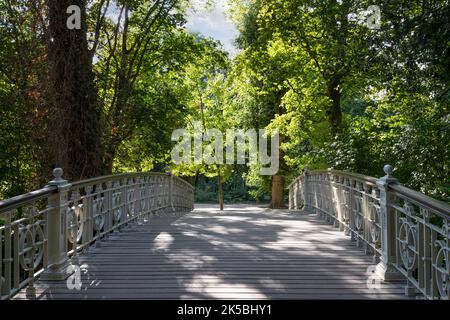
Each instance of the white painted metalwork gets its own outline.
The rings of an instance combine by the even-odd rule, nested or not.
[[[421,295],[429,299],[450,299],[450,205],[434,199],[400,185],[396,179],[392,177],[392,167],[388,165],[384,168],[386,176],[380,179],[342,171],[332,170],[305,172],[289,185],[289,209],[316,213],[320,217],[345,231],[358,246],[364,247],[367,253],[373,255],[374,261],[379,262],[375,271],[386,281],[402,280],[407,282],[405,293],[409,295]]]
[[[35,278],[39,276],[47,280],[61,280],[70,275],[66,272],[69,262],[77,264],[79,251],[88,250],[91,244],[100,245],[102,240],[106,240],[111,233],[132,222],[147,223],[151,215],[166,212],[187,212],[193,210],[194,195],[192,186],[185,181],[170,174],[154,173],[136,173],[112,175],[71,183],[62,179],[62,169],[54,169],[54,179],[45,188],[0,202],[0,299],[9,299],[26,286],[28,295],[33,299]]]

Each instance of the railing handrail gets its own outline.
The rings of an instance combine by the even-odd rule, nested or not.
[[[0,201],[0,214],[11,210],[19,206],[22,206],[39,200],[47,197],[57,192],[58,187],[54,186],[48,186],[34,191],[33,191],[7,199]]]
[[[132,173],[119,173],[108,175],[101,176],[77,181],[71,182],[72,186],[75,187],[79,188],[84,186],[85,185],[99,184],[115,180],[119,180],[125,178],[130,178],[137,177],[145,175],[151,176],[158,175],[164,175],[164,173],[148,172],[144,173],[140,172],[134,172]]]
[[[321,174],[325,173],[334,174],[345,176],[351,178],[360,180],[368,183],[374,185],[376,185],[376,181],[379,179],[373,177],[357,173],[352,173],[354,172],[340,170],[330,169],[324,169],[326,170],[321,170],[307,171],[307,173],[311,174]],[[297,176],[291,183],[288,188],[290,188],[297,180],[302,178],[302,176]]]
[[[390,184],[389,189],[402,195],[409,198],[409,199],[429,208],[444,218],[450,219],[450,204],[433,198],[412,189],[406,187],[400,184]],[[307,171],[308,174],[325,174],[323,173],[342,175],[354,179],[358,179],[373,185],[375,186],[378,179],[370,176],[360,174],[347,171],[343,171],[331,169],[321,170]],[[298,176],[293,180],[289,186],[290,189],[295,182],[304,176]]]
[[[403,186],[399,184],[390,184],[389,189],[411,200],[432,210],[437,214],[446,219],[450,219],[450,204],[433,198],[419,192]]]
[[[89,179],[71,182],[72,187],[82,187],[83,185],[98,184],[115,180],[120,180],[120,179],[137,177],[146,176],[167,176],[169,173],[151,172],[135,172],[131,173],[120,173],[91,178]],[[172,177],[186,184],[189,187],[193,188],[193,186],[182,178],[175,176]]]
[[[46,187],[36,190],[20,195],[0,201],[0,214],[11,210],[19,206],[22,206],[39,200],[47,197],[57,192],[58,187],[54,186],[46,186]],[[136,172],[134,173],[122,173],[103,176],[82,180],[74,182],[70,182],[72,187],[81,187],[84,185],[89,185],[102,183],[114,180],[119,180],[125,178],[129,178],[143,176],[167,176],[169,173],[149,172]],[[187,186],[193,189],[193,186],[182,178],[173,175],[173,178],[183,183]]]

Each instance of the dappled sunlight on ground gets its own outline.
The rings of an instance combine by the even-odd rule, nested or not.
[[[214,299],[218,298],[235,299],[326,299],[403,298],[403,287],[396,284],[384,284],[375,292],[368,289],[366,282],[368,278],[367,269],[373,261],[343,233],[311,214],[269,209],[265,206],[247,205],[228,206],[221,213],[216,205],[197,205],[195,211],[182,217],[166,216],[153,216],[149,223],[141,226],[132,226],[107,241],[102,242],[99,248],[92,247],[88,253],[80,256],[80,262],[86,264],[86,273],[82,273],[83,289],[79,292],[68,290],[64,282],[50,284],[39,281],[37,287],[40,298],[87,299],[95,298],[172,299]]]
[[[257,299],[264,299],[268,297],[258,290],[248,285],[244,284],[234,283],[226,280],[226,279],[219,276],[210,277],[206,277],[201,275],[195,275],[190,281],[185,283],[184,285],[188,292],[196,293],[204,295],[214,299],[220,299],[223,293],[235,293],[244,292],[253,296]]]

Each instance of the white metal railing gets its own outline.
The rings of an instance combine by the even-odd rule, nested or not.
[[[185,181],[170,174],[154,173],[136,173],[112,175],[71,183],[62,179],[62,169],[55,169],[53,173],[55,178],[45,188],[0,202],[0,299],[9,299],[25,286],[31,299],[34,295],[34,282],[37,276],[47,280],[60,280],[68,277],[67,268],[69,261],[76,263],[78,252],[88,249],[91,244],[107,239],[110,233],[133,221],[140,223],[148,222],[150,215],[168,210],[175,212],[187,212],[193,209],[194,195],[192,186]]]
[[[406,281],[406,294],[411,295],[419,294],[428,299],[450,299],[450,204],[433,199],[400,185],[392,175],[392,167],[388,164],[384,168],[386,176],[379,179],[362,175],[336,170],[306,171],[289,185],[289,209],[294,210],[302,209],[308,212],[315,213],[343,231],[369,254],[373,255],[373,260],[377,263],[376,272],[386,281]]]

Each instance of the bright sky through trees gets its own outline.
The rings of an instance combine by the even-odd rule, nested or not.
[[[225,50],[229,52],[231,57],[236,56],[237,50],[233,44],[235,38],[237,37],[238,33],[233,23],[227,18],[226,11],[228,7],[227,0],[215,0],[208,8],[205,4],[206,0],[195,0],[188,12],[186,28],[192,32],[197,32],[205,36],[208,36],[216,40],[218,40],[222,43]]]

